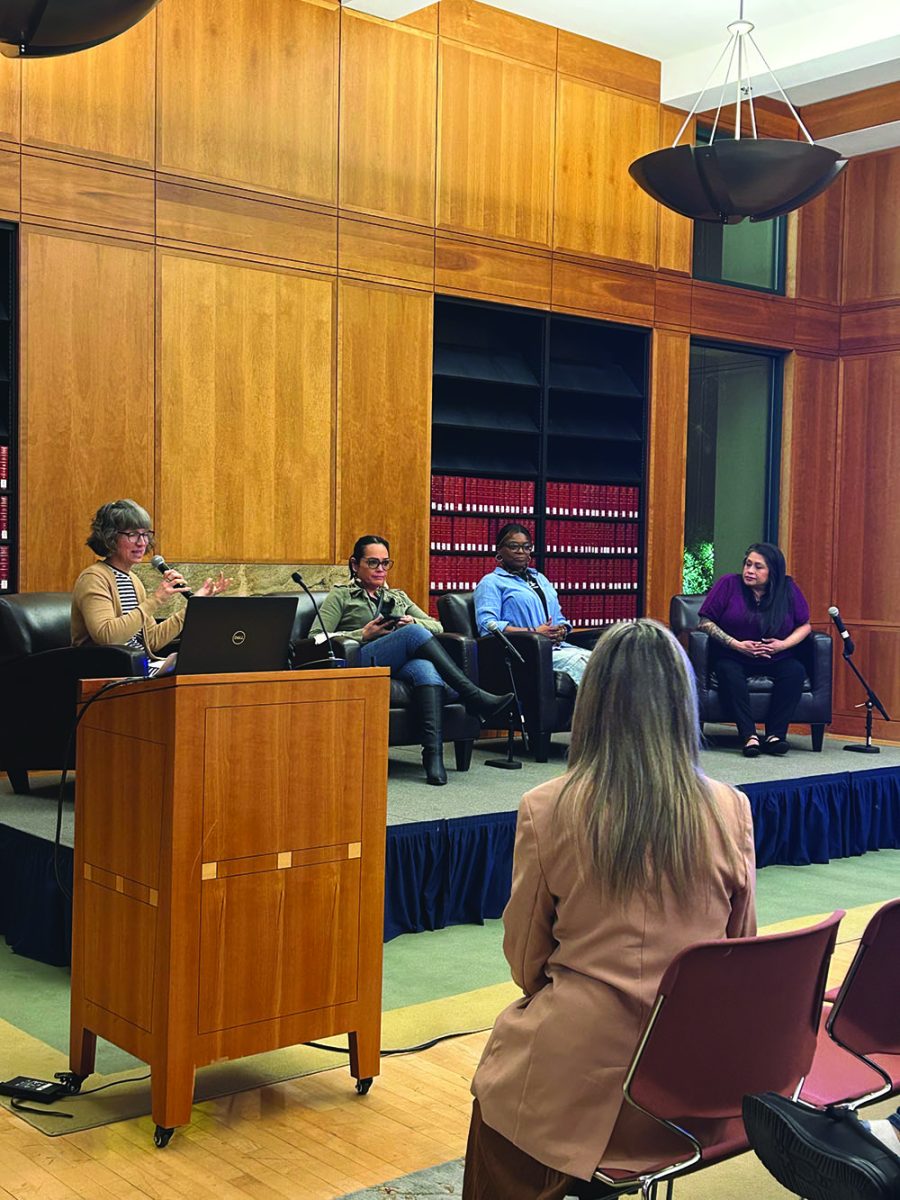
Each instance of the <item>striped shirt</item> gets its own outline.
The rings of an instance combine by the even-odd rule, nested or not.
[[[139,604],[131,574],[122,571],[118,568],[109,564],[113,568],[116,587],[123,616],[137,608]],[[126,645],[143,649],[145,645],[142,630],[138,630],[136,634],[130,638]]]

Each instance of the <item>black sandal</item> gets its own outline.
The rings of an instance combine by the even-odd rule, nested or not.
[[[758,734],[749,736],[742,749],[743,756],[747,758],[755,758],[759,756],[761,752],[761,748]]]
[[[789,749],[789,745],[787,741],[779,737],[772,736],[765,739],[762,747],[765,753],[774,756],[780,756],[786,754]]]

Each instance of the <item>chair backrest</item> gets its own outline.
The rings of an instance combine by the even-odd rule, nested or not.
[[[743,1096],[769,1090],[790,1095],[808,1071],[813,1058],[828,967],[843,911],[838,911],[816,926],[776,935],[698,943],[683,950],[671,963],[660,982],[656,1003],[626,1080],[626,1095],[640,1107],[663,1119],[738,1117],[741,1113]]]
[[[438,598],[439,617],[445,632],[459,634],[472,638],[478,638],[474,604],[474,592],[445,593]]]
[[[699,611],[706,597],[706,592],[695,595],[679,595],[673,596],[670,602],[669,627],[677,637],[680,633],[693,631],[697,628],[699,619]]]
[[[828,1032],[841,1045],[859,1055],[886,1054],[900,1054],[900,897],[884,905],[870,920],[836,999],[827,1023]]]
[[[71,593],[44,593],[18,594],[0,598],[0,663],[28,655],[71,645]]]
[[[289,596],[297,600],[297,609],[291,637],[292,645],[321,631],[321,627],[315,619],[315,609],[309,596],[302,591],[286,593],[271,593],[280,596]],[[314,592],[315,599],[320,608],[328,594],[327,592]]]

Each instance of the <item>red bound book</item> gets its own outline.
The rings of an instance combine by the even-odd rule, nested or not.
[[[4,545],[0,545],[0,585],[6,586],[9,578],[10,558],[10,550],[8,546]]]
[[[555,482],[548,482],[546,489],[546,511],[547,515],[555,516],[558,515],[558,484]]]
[[[4,539],[8,538],[9,532],[9,498],[6,496],[0,496],[0,539]]]
[[[503,482],[505,509],[506,515],[511,516],[518,513],[517,500],[517,485],[514,481],[508,480]]]

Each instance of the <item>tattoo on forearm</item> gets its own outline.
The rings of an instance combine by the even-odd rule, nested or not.
[[[702,619],[697,626],[699,630],[708,634],[709,636],[727,646],[731,644],[736,640],[715,624],[710,619]]]

